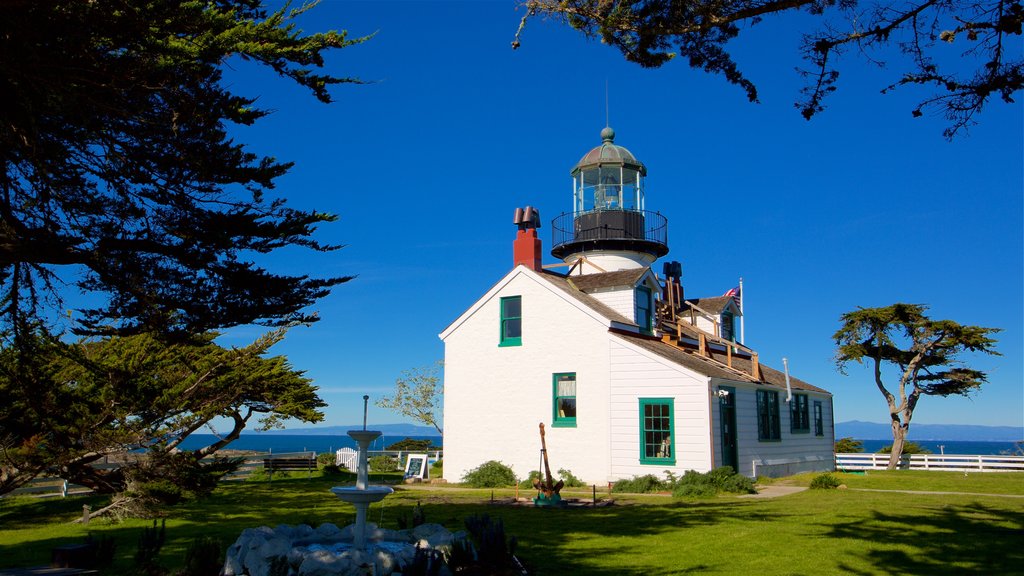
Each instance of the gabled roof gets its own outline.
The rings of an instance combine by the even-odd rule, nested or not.
[[[758,364],[764,380],[760,381],[750,375],[751,359],[734,353],[732,360],[733,370],[719,360],[725,357],[725,352],[712,350],[710,358],[689,352],[653,337],[637,334],[615,331],[615,335],[642,349],[653,353],[672,362],[709,377],[759,384],[767,384],[784,389],[786,385],[784,373],[760,363]],[[830,394],[828,391],[812,385],[790,375],[790,389]]]
[[[524,275],[535,280],[543,286],[549,286],[552,292],[594,317],[607,322],[610,327],[614,328],[639,329],[634,321],[625,317],[593,297],[586,294],[570,284],[565,276],[544,270],[538,272],[521,265],[509,272],[440,333],[439,337],[443,340],[499,292],[517,276]]]
[[[690,308],[689,303],[694,304],[703,310],[716,315],[720,314],[728,308],[732,307],[735,314],[739,312],[735,305],[735,302],[731,296],[719,296],[715,297],[710,297],[686,300],[681,307],[685,310]]]
[[[627,318],[583,291],[579,286],[577,279],[600,276],[606,276],[610,274],[619,274],[618,272],[577,276],[569,277],[545,270],[540,272],[540,277],[544,279],[565,293],[613,322],[630,326],[637,326],[633,320]],[[640,274],[635,274],[635,270],[628,270],[636,277],[633,282],[642,277],[642,269]]]

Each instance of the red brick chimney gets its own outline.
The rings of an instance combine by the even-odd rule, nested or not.
[[[525,209],[517,208],[514,215],[514,223],[519,227],[513,246],[514,267],[521,264],[535,271],[540,271],[542,267],[541,260],[542,243],[537,234],[537,230],[540,226],[540,218],[539,211],[528,205]]]

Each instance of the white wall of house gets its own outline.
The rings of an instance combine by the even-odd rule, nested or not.
[[[590,292],[588,294],[602,303],[608,306],[613,310],[621,314],[626,318],[635,321],[636,312],[635,305],[635,291],[633,287],[620,287],[613,289],[607,289]]]
[[[737,447],[738,472],[748,476],[759,476],[777,477],[808,471],[834,471],[834,428],[831,399],[828,395],[794,390],[794,394],[807,394],[809,403],[810,432],[791,432],[791,420],[790,405],[785,401],[786,389],[767,387],[779,394],[780,440],[759,440],[757,425],[757,399],[756,390],[767,388],[746,383],[712,379],[712,387],[725,386],[734,387],[736,394]],[[713,403],[713,432],[715,467],[721,465],[720,413],[717,403]],[[814,401],[822,402],[823,436],[815,436],[813,405]]]
[[[666,469],[680,475],[687,470],[708,471],[711,465],[709,398],[708,378],[636,347],[609,334],[611,438],[611,466],[607,480],[611,481],[647,474],[663,477]],[[676,465],[641,464],[639,402],[641,398],[673,398]]]
[[[539,422],[545,422],[549,458],[553,473],[563,467],[587,482],[607,480],[609,423],[608,407],[608,321],[559,291],[534,273],[520,266],[485,296],[479,308],[467,317],[462,317],[442,335],[445,343],[444,413],[445,431],[445,478],[458,482],[466,472],[489,460],[499,460],[512,467],[520,478],[538,469],[540,453]],[[553,428],[553,373],[577,373],[577,428]],[[499,347],[500,297],[522,296],[522,346]]]

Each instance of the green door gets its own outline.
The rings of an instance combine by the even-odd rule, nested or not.
[[[730,387],[719,387],[720,424],[721,432],[721,466],[731,466],[734,470],[738,470],[737,444],[736,427],[735,389]]]

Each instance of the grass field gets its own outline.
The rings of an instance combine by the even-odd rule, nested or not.
[[[720,498],[678,502],[663,496],[616,496],[614,506],[579,509],[542,509],[491,504],[492,490],[398,486],[394,495],[370,509],[370,520],[395,529],[398,517],[420,502],[428,519],[458,530],[467,515],[485,513],[504,519],[507,531],[520,539],[518,554],[534,574],[543,576],[573,574],[604,576],[631,574],[660,575],[698,573],[721,574],[805,575],[838,574],[1021,574],[1024,569],[1024,498],[967,494],[1024,495],[1024,474],[974,474],[900,471],[860,475],[837,474],[850,490],[808,491],[773,499]],[[216,536],[227,548],[244,528],[266,525],[332,522],[341,526],[354,520],[354,511],[327,491],[340,479],[300,477],[263,482],[224,482],[210,498],[173,509],[167,518],[167,541],[161,557],[166,567],[180,567],[186,547],[198,536]],[[87,533],[113,536],[118,543],[116,563],[110,574],[131,574],[136,541],[146,521],[132,520],[117,524],[94,520],[88,527],[68,523],[81,515],[82,505],[101,506],[103,498],[80,497],[63,499],[0,498],[0,568],[47,564],[51,547],[85,538]],[[960,492],[954,495],[916,494],[862,491],[856,489]],[[782,479],[779,484],[809,484],[811,475]],[[512,489],[492,492],[498,502],[513,495]]]

